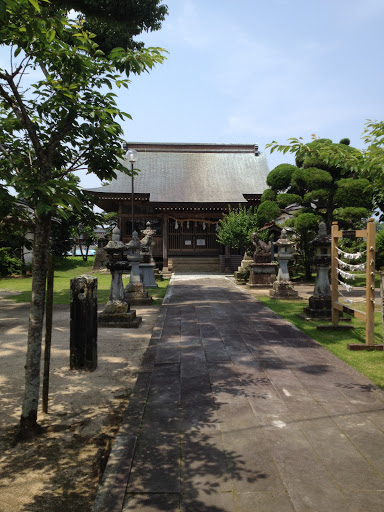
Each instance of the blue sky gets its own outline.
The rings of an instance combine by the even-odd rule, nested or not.
[[[168,60],[148,74],[133,78],[130,89],[120,96],[119,106],[134,117],[123,125],[127,141],[173,142],[258,143],[261,149],[273,139],[283,143],[290,137],[302,137],[308,142],[313,134],[338,141],[347,136],[355,147],[363,147],[361,136],[366,118],[384,120],[384,69],[383,65],[384,21],[384,2],[379,0],[227,0],[165,0],[170,12],[161,30],[144,36],[147,45],[164,47],[169,51]],[[286,155],[268,156],[270,168],[289,159]]]
[[[133,116],[133,120],[124,122],[125,140],[136,142],[258,143],[261,149],[274,139],[283,144],[289,137],[302,137],[309,142],[312,134],[337,140],[349,136],[354,147],[363,147],[361,136],[366,118],[384,120],[384,68],[383,64],[384,32],[384,0],[182,0],[164,0],[170,10],[161,30],[140,36],[148,45],[166,48],[169,53],[167,61],[147,74],[133,78],[129,90],[119,90],[119,107]],[[285,161],[292,161],[291,157],[267,152],[270,169]],[[84,187],[98,186],[97,179],[87,176],[81,181]]]

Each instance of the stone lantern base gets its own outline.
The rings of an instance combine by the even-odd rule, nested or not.
[[[303,299],[299,296],[297,291],[293,289],[293,284],[289,281],[275,281],[273,284],[273,289],[269,291],[269,296],[275,299],[298,300]]]
[[[249,282],[246,286],[250,288],[261,287],[272,287],[276,279],[276,272],[277,264],[269,262],[270,263],[257,263],[259,262],[250,264],[250,273]]]
[[[138,317],[135,310],[130,310],[129,306],[126,302],[116,300],[108,301],[104,310],[101,314],[98,315],[98,327],[108,327],[131,328],[137,328],[142,321],[142,317]]]
[[[155,288],[159,287],[155,280],[154,270],[155,268],[155,263],[140,263],[139,267],[140,269],[140,274],[142,279],[143,287],[144,289],[149,288]]]
[[[311,296],[309,299],[309,306],[302,309],[307,317],[317,319],[315,318],[327,319],[331,319],[332,315],[332,302],[331,297],[319,297]]]

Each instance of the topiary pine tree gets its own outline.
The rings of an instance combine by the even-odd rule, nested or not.
[[[317,139],[307,144],[303,144],[296,139],[291,139],[291,146],[282,146],[274,142],[268,145],[272,152],[276,149],[285,153],[289,151],[295,154],[295,161],[296,165],[282,164],[273,169],[268,176],[267,183],[270,188],[263,194],[262,201],[270,201],[274,193],[276,205],[282,208],[294,203],[301,205],[301,209],[296,212],[294,218],[290,223],[303,239],[300,247],[305,268],[306,277],[309,278],[311,273],[310,268],[311,237],[315,236],[316,231],[314,221],[325,220],[329,231],[333,220],[339,221],[342,227],[352,227],[360,223],[362,218],[368,217],[373,208],[373,188],[369,180],[359,175],[359,164],[363,164],[360,151],[349,146],[349,139],[343,139],[337,144],[328,139]],[[349,167],[345,162],[350,162]]]
[[[295,156],[296,165],[282,164],[272,170],[267,179],[267,183],[272,191],[276,194],[275,201],[282,208],[291,203],[297,203],[321,217],[326,223],[329,229],[333,220],[337,220],[345,226],[352,226],[363,217],[368,217],[373,207],[373,190],[369,180],[360,176],[355,168],[347,168],[331,162],[328,156],[324,156],[320,153],[325,149],[327,154],[331,153],[350,156],[354,156],[356,163],[361,157],[360,152],[356,149],[349,146],[349,139],[344,139],[338,144],[333,143],[330,139],[318,139],[298,147]],[[272,146],[273,148],[279,149],[283,146]]]

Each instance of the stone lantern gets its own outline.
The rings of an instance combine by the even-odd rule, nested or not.
[[[112,232],[112,239],[107,244],[104,249],[107,254],[107,262],[106,266],[110,270],[112,277],[109,300],[113,301],[117,300],[124,301],[124,289],[122,279],[122,273],[129,268],[129,264],[123,255],[125,247],[120,238],[120,230],[116,226]]]
[[[319,227],[318,234],[315,238],[312,243],[315,248],[315,253],[314,262],[317,268],[317,274],[313,296],[309,297],[309,307],[304,308],[304,311],[307,316],[312,317],[330,318],[332,311],[331,289],[329,279],[329,272],[331,260],[331,240],[327,232],[325,222],[320,222]]]
[[[150,304],[153,298],[148,296],[148,292],[145,292],[143,288],[143,284],[141,280],[140,271],[140,262],[142,258],[140,241],[138,237],[138,234],[135,230],[132,235],[132,239],[125,247],[125,251],[127,259],[131,264],[130,281],[126,287],[124,295],[126,300],[133,304]]]
[[[297,291],[293,289],[293,284],[291,283],[288,268],[288,263],[293,257],[293,248],[294,242],[287,239],[286,230],[282,229],[281,238],[276,241],[274,245],[278,250],[278,260],[279,268],[277,278],[273,285],[273,289],[269,292],[271,298],[284,299],[299,299]]]
[[[104,249],[107,254],[107,267],[110,271],[112,276],[109,299],[103,312],[98,317],[98,323],[99,327],[138,327],[142,319],[136,316],[136,311],[130,310],[130,305],[125,299],[122,279],[122,275],[129,267],[129,263],[124,257],[125,246],[120,239],[120,231],[116,226],[112,233],[112,240],[108,242]]]

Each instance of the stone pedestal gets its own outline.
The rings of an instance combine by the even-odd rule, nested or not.
[[[317,265],[317,275],[314,292],[314,295],[309,298],[309,303],[308,307],[302,308],[306,317],[316,319],[316,318],[327,319],[332,319],[332,305],[331,292],[328,274],[329,272],[329,264],[327,263],[321,263]]]
[[[330,297],[319,297],[311,296],[309,299],[309,306],[302,309],[307,317],[314,318],[326,319],[330,320],[332,316],[332,301]]]
[[[250,266],[253,262],[253,258],[245,253],[240,265],[238,268],[238,270],[234,272],[234,276],[236,280],[239,284],[245,283],[249,279],[250,271]]]
[[[143,284],[140,277],[140,266],[138,261],[131,261],[131,268],[130,281],[126,287],[124,295],[126,301],[133,305],[146,305],[151,304],[153,300],[144,289]]]
[[[285,299],[289,300],[296,299],[300,300],[300,298],[297,291],[293,289],[293,284],[289,281],[280,281],[276,280],[273,284],[273,288],[269,291],[269,295],[271,298],[283,300]]]
[[[158,285],[155,280],[155,276],[154,271],[155,267],[155,263],[140,263],[139,267],[140,275],[142,279],[143,287],[144,289],[149,288],[156,288],[159,286]]]
[[[108,301],[104,310],[98,317],[98,323],[99,327],[109,327],[132,328],[137,328],[140,324],[142,320],[142,317],[136,316],[136,310],[130,310],[130,306],[126,302],[118,300],[111,300]]]
[[[277,265],[276,263],[270,263],[253,263],[249,265],[250,269],[249,283],[246,285],[251,288],[260,287],[272,287],[273,283],[275,282]]]

